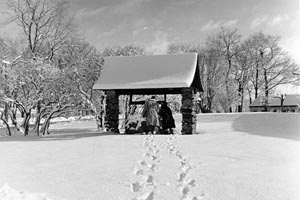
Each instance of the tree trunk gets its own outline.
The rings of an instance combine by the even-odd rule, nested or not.
[[[97,130],[100,131],[102,126],[102,122],[101,113],[97,113],[96,115],[95,113],[95,117],[97,125]]]
[[[228,59],[228,69],[226,73],[225,81],[226,93],[226,99],[225,108],[225,112],[229,112],[230,104],[232,103],[230,103],[231,101],[229,91],[230,91],[229,84],[229,76],[231,68],[231,59]]]
[[[80,92],[81,97],[88,103],[93,111],[96,122],[97,128],[97,130],[104,129],[104,115],[103,117],[104,111],[102,110],[106,109],[104,107],[104,96],[102,95],[99,97],[101,98],[100,102],[100,106],[101,108],[99,112],[98,110],[95,103],[93,102],[92,97],[87,94],[82,88],[80,83],[77,83],[77,86]]]
[[[24,126],[24,134],[26,137],[29,133],[29,121],[31,117],[30,113],[29,115],[26,116],[26,118]]]
[[[41,104],[39,100],[37,104],[36,114],[36,118],[35,122],[34,127],[33,129],[36,135],[39,135],[40,124],[41,116]]]
[[[251,91],[248,87],[247,89],[249,97],[249,105],[253,104],[252,103],[252,99],[251,95],[252,97]]]
[[[20,111],[21,113],[21,118],[24,118],[25,116],[25,111]]]
[[[239,99],[238,112],[242,112],[243,108],[243,89],[242,84],[239,80],[238,87],[238,95]]]
[[[24,136],[27,136],[29,132],[29,121],[31,117],[31,108],[28,112],[24,112],[24,119],[21,126],[24,130]]]
[[[56,108],[52,110],[45,120],[41,128],[41,132],[43,136],[44,135],[47,133],[48,135],[49,133],[48,129],[49,130],[50,121],[54,113],[58,112],[59,108],[58,109]]]
[[[243,112],[244,98],[244,88],[242,88],[241,95],[241,112]]]
[[[1,116],[0,120],[2,120],[6,126],[8,133],[9,136],[11,136],[11,131],[8,123],[6,119],[4,118],[6,117],[2,118]]]
[[[99,131],[101,126],[102,131],[103,130],[105,129],[104,125],[105,123],[106,107],[106,97],[103,95],[101,95],[100,106],[101,110],[100,108],[100,120],[99,118],[100,122],[99,120],[100,127],[98,125],[98,129]]]
[[[207,95],[207,105],[205,109],[204,107],[205,111],[206,112],[212,113],[211,112],[212,108],[212,104],[214,96],[212,93],[213,93],[211,87],[209,90],[208,88]]]
[[[41,128],[41,131],[42,135],[49,134],[49,131],[50,121],[52,118],[54,114],[59,113],[57,116],[59,116],[63,113],[66,108],[71,107],[73,106],[69,104],[62,106],[59,104],[57,104],[48,115],[43,124]]]
[[[264,106],[265,112],[267,112],[268,106],[268,93],[269,95],[268,82],[267,71],[268,70],[264,69],[264,74],[265,88],[265,97]]]
[[[255,83],[254,87],[255,91],[255,100],[258,96],[258,84],[259,72],[258,63],[256,67],[255,79]]]
[[[10,109],[10,112],[9,112],[12,123],[15,127],[17,131],[20,131],[20,127],[21,128],[19,124],[17,123],[16,114],[17,110],[15,107],[14,109]]]
[[[41,130],[42,135],[44,136],[45,134],[49,134],[49,130],[50,122],[51,117],[49,118],[47,118],[43,124]]]
[[[283,105],[285,97],[282,93],[280,97],[281,107],[281,112],[283,112]]]
[[[229,112],[229,106],[230,108],[229,104],[230,100],[228,99],[230,98],[229,95],[229,88],[228,81],[228,77],[226,76],[225,84],[226,90],[226,94],[225,109],[224,107],[225,113]]]
[[[3,112],[4,117],[3,120],[4,118],[7,123],[9,115],[9,110],[8,112],[9,108],[9,107],[8,103],[5,103],[5,106]]]

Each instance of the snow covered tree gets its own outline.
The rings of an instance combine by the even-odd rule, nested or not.
[[[103,106],[103,96],[104,94],[98,91],[94,91],[92,88],[94,84],[100,75],[103,63],[103,59],[100,53],[92,46],[88,43],[78,38],[73,37],[70,43],[59,51],[62,56],[57,57],[57,63],[60,69],[66,71],[65,75],[71,80],[75,90],[76,90],[81,98],[80,102],[77,103],[78,106],[81,105],[80,109],[84,109],[91,110],[97,122],[98,130],[101,126],[103,128],[102,122]]]

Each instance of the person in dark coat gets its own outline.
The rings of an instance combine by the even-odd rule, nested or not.
[[[167,132],[169,128],[170,134],[173,134],[173,129],[171,128],[175,128],[175,123],[174,118],[173,118],[171,109],[168,107],[166,102],[163,102],[159,111],[159,113],[158,113],[161,118],[161,124],[163,132]]]

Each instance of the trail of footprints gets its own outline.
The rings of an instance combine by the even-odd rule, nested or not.
[[[204,197],[206,195],[204,194],[199,195],[201,196],[196,196],[190,195],[191,189],[196,186],[197,186],[196,181],[190,177],[190,172],[193,168],[192,165],[186,156],[184,156],[180,149],[180,147],[178,144],[177,136],[175,135],[171,135],[167,141],[167,149],[170,154],[176,156],[179,162],[179,168],[177,176],[177,187],[180,192],[180,200],[198,200]]]
[[[160,151],[157,145],[154,140],[156,135],[148,135],[144,138],[143,147],[147,150],[143,155],[143,160],[139,161],[139,163],[134,169],[134,174],[139,177],[140,181],[135,182],[130,185],[132,192],[136,193],[136,196],[132,200],[155,200],[155,195],[159,190],[158,185],[156,182],[156,174],[155,174],[158,169],[158,165],[160,161]],[[206,194],[201,194],[200,196],[196,196],[190,195],[191,191],[193,187],[197,186],[195,179],[190,178],[190,172],[193,167],[189,161],[182,153],[178,144],[177,135],[171,135],[166,142],[166,148],[170,155],[176,156],[179,162],[179,167],[176,181],[177,181],[176,187],[180,193],[180,200],[198,200],[203,198]]]
[[[143,160],[139,161],[139,165],[135,167],[134,172],[136,176],[140,177],[141,181],[136,182],[131,185],[131,191],[137,193],[137,196],[131,200],[154,200],[154,196],[155,194],[158,190],[157,184],[155,180],[155,173],[158,169],[157,165],[160,161],[159,160],[159,150],[157,145],[155,144],[154,139],[155,135],[147,135],[144,139],[143,143],[143,147],[147,150],[146,151],[143,156]]]

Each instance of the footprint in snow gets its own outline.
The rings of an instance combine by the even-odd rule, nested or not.
[[[186,173],[188,173],[190,169],[191,170],[192,169],[191,166],[187,165],[184,165],[180,167],[181,171],[182,171]]]
[[[135,172],[134,172],[137,176],[140,175],[144,175],[144,170],[142,169],[135,169]]]
[[[191,199],[194,200],[199,200],[203,198],[203,197],[207,194],[203,193],[199,196],[195,196]]]
[[[149,168],[150,170],[155,172],[156,170],[157,172],[157,166],[155,164],[151,164]]]
[[[151,157],[152,156],[151,153],[148,152],[143,155],[145,157]]]
[[[187,174],[183,172],[184,173],[179,173],[178,176],[178,180],[179,182],[183,182],[185,179],[187,175]]]
[[[148,192],[143,194],[139,197],[132,199],[135,200],[154,200],[154,192],[152,191],[153,192]]]
[[[187,187],[184,187],[181,191],[182,195],[186,196],[189,192],[191,190]]]
[[[146,147],[150,145],[148,141],[147,141],[143,143],[143,146]]]
[[[138,182],[134,182],[136,183],[132,183],[131,186],[130,184],[132,192],[138,192],[142,190],[144,189],[142,188],[144,188],[142,184]]]
[[[188,161],[186,159],[182,159],[181,161],[180,159],[180,163],[181,167],[188,165]]]
[[[156,156],[152,155],[150,159],[153,161],[157,160],[158,158],[158,156]]]
[[[188,186],[195,187],[196,186],[196,182],[193,178],[193,180],[191,180],[188,182]]]
[[[146,176],[145,180],[147,184],[151,184],[154,185],[154,177],[151,175],[147,176]]]
[[[176,151],[175,154],[179,159],[183,159],[183,156],[181,152],[180,151]]]
[[[140,164],[144,166],[147,166],[149,164],[147,162],[143,160],[144,161],[140,161]]]

